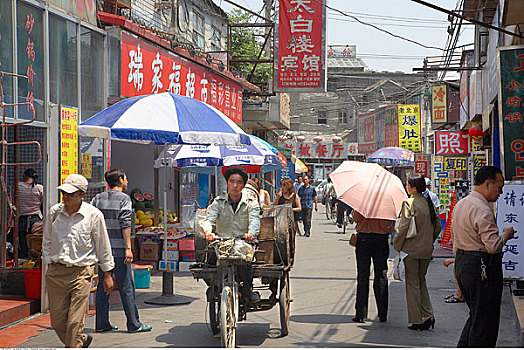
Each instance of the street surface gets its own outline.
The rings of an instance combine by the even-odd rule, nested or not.
[[[442,264],[443,258],[435,258],[430,265],[427,280],[436,319],[435,330],[419,332],[407,329],[407,318],[404,283],[393,279],[392,261],[396,253],[391,250],[389,262],[389,310],[387,323],[378,322],[372,288],[370,286],[369,318],[365,324],[352,323],[356,293],[356,270],[355,249],[348,244],[349,234],[343,235],[335,225],[325,219],[324,207],[320,206],[320,212],[314,213],[311,238],[297,237],[295,265],[291,273],[291,294],[292,298],[290,332],[287,337],[280,338],[279,306],[267,311],[248,314],[248,320],[240,323],[237,332],[237,346],[244,347],[455,347],[467,315],[466,304],[445,304],[443,298],[454,291],[452,268],[446,269]],[[86,317],[86,331],[95,337],[90,347],[100,348],[117,347],[220,347],[220,340],[213,337],[206,322],[205,282],[193,280],[189,273],[178,273],[175,277],[176,293],[196,298],[191,304],[179,306],[156,306],[144,304],[143,301],[158,295],[161,288],[161,274],[152,277],[151,288],[136,290],[141,322],[153,325],[151,333],[127,334],[125,326],[125,316],[119,303],[111,306],[110,321],[120,329],[110,333],[94,333],[94,314]],[[520,336],[514,310],[507,287],[505,287],[503,299],[498,347],[520,347]],[[24,347],[58,347],[62,345],[51,328],[19,346]]]

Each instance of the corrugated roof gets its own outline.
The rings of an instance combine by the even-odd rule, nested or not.
[[[364,61],[359,58],[341,57],[335,57],[337,58],[330,57],[332,58],[327,58],[328,69],[329,68],[367,68],[367,66]]]

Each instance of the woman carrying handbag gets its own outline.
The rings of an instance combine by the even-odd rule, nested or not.
[[[435,208],[430,198],[423,195],[426,189],[425,179],[421,174],[410,175],[407,181],[406,188],[411,197],[404,200],[397,225],[397,232],[394,238],[393,243],[395,250],[404,252],[408,255],[403,259],[405,270],[405,276],[406,296],[408,313],[409,329],[422,331],[434,328],[435,320],[425,278],[433,250],[433,244],[442,229],[441,223]]]

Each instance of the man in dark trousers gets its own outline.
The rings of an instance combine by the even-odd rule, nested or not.
[[[116,279],[119,288],[122,304],[127,320],[127,331],[131,333],[140,332],[147,332],[153,328],[149,325],[145,325],[140,322],[138,311],[135,300],[135,289],[132,277],[131,265],[133,258],[131,246],[131,230],[132,208],[131,199],[126,193],[128,185],[127,175],[121,170],[115,169],[105,173],[105,178],[111,190],[99,194],[93,198],[91,204],[99,209],[104,215],[115,264],[113,275]],[[102,292],[100,284],[99,283],[96,298],[96,332],[105,332],[119,329],[109,323],[109,295]],[[104,278],[104,272],[99,270],[100,278]]]
[[[313,205],[314,205],[315,211],[318,211],[318,206],[317,195],[316,191],[314,187],[310,185],[310,181],[309,176],[305,175],[303,178],[304,183],[299,189],[298,194],[300,198],[301,202],[302,210],[302,218],[304,229],[304,236],[309,237],[311,233],[311,225]]]
[[[504,180],[501,169],[491,166],[484,166],[479,169],[475,175],[474,182],[475,187],[472,193],[457,203],[454,210],[452,220],[452,233],[455,256],[455,272],[458,284],[465,300],[470,310],[469,317],[464,327],[457,346],[462,347],[495,347],[499,330],[500,310],[503,285],[502,260],[502,250],[507,241],[515,236],[513,227],[505,227],[500,235],[493,210],[489,203],[497,200],[502,191]]]

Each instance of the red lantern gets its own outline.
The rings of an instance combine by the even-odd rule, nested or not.
[[[303,136],[296,136],[297,141],[302,142],[306,141],[305,140],[305,137]]]
[[[481,126],[479,125],[474,125],[476,126],[472,126],[468,131],[469,136],[474,139],[479,139],[484,137],[485,135],[485,133],[483,131]]]
[[[332,138],[332,140],[334,143],[338,143],[341,142],[342,138],[341,140],[341,137],[336,136]]]
[[[317,137],[314,137],[314,141],[316,142],[320,142],[324,139],[323,138],[319,136],[315,136]]]

